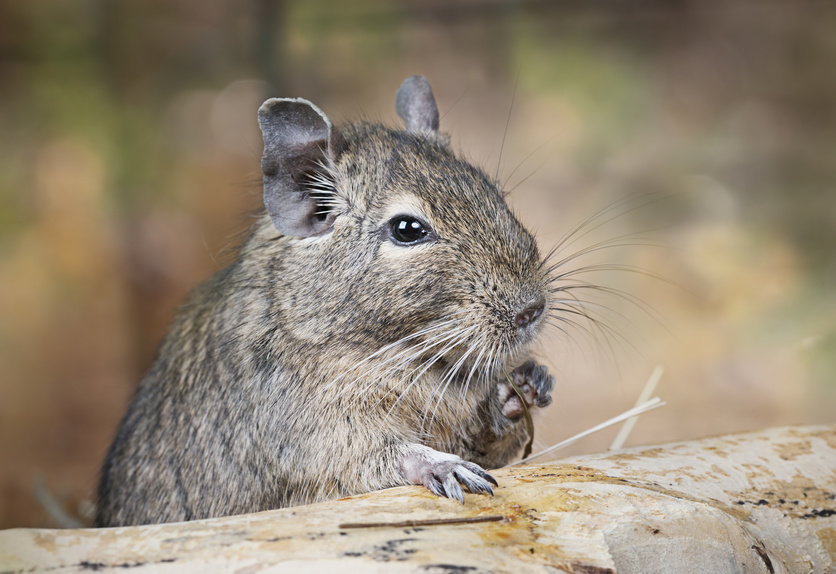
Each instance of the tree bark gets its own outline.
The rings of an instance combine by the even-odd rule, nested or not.
[[[506,468],[493,473],[499,482],[495,497],[468,494],[464,504],[437,498],[419,487],[403,487],[308,506],[197,522],[124,528],[63,530],[16,529],[0,532],[0,572],[124,572],[128,569],[180,572],[238,571],[243,572],[477,572],[658,573],[826,573],[836,571],[836,425],[784,428],[571,458],[558,462]]]

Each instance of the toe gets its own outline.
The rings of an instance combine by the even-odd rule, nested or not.
[[[443,484],[445,495],[449,498],[456,499],[462,504],[464,504],[464,499],[463,492],[454,473],[452,472],[444,478]]]
[[[471,492],[475,494],[488,493],[493,496],[493,491],[490,484],[483,478],[463,466],[459,466],[455,471],[455,474],[458,480]]]
[[[486,471],[476,464],[467,462],[464,466],[469,470],[486,481],[494,485],[494,486],[498,486],[496,479]]]
[[[502,412],[504,416],[512,420],[515,420],[522,416],[523,412],[523,407],[521,399],[516,395],[509,398],[502,407]]]
[[[424,478],[422,482],[423,485],[434,494],[441,497],[446,496],[445,492],[439,480],[432,474],[427,474]]]
[[[537,395],[534,401],[534,405],[539,408],[544,408],[552,403],[552,397],[549,395]]]

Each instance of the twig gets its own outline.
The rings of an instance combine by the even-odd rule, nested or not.
[[[642,414],[665,404],[660,398],[656,397],[641,405],[629,410],[615,417],[552,446],[544,450],[524,458],[519,461],[506,465],[506,467],[519,465],[530,461],[563,448],[587,436],[630,418]]]
[[[634,406],[637,407],[649,400],[664,372],[664,367],[657,365],[642,390]],[[629,419],[625,422],[608,450],[617,450],[622,448],[636,423],[638,419],[638,415]]]
[[[527,457],[531,454],[534,437],[534,427],[533,420],[527,405],[526,400],[521,391],[514,382],[513,379],[504,366],[502,370],[509,383],[521,401],[523,408],[523,412],[529,436],[529,440],[525,446],[523,453],[523,458]]]
[[[85,527],[82,523],[68,514],[52,494],[48,491],[43,474],[39,472],[35,475],[34,482],[34,491],[36,499],[54,521],[59,524],[61,528],[74,529]]]
[[[438,519],[415,520],[399,522],[381,522],[359,523],[344,523],[339,525],[339,529],[351,529],[374,528],[384,527],[393,528],[407,528],[442,525],[451,525],[502,521],[504,517],[500,515],[492,515],[488,516],[470,517]]]

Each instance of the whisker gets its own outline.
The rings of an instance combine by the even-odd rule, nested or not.
[[[620,289],[598,285],[579,283],[581,284],[565,285],[550,291],[551,294],[561,292],[571,296],[573,291],[583,290],[603,293],[624,301],[634,306],[649,317],[664,329],[667,333],[672,334],[670,325],[663,315],[653,307],[634,295]],[[587,305],[593,305],[589,302],[586,302]]]
[[[404,366],[411,363],[427,350],[442,343],[447,342],[443,349],[435,353],[430,361],[427,362],[425,367],[418,375],[414,375],[416,379],[418,378],[436,362],[442,358],[446,352],[457,346],[461,337],[476,328],[478,327],[474,325],[463,329],[445,334],[444,337],[426,342],[416,351],[408,355],[387,368],[369,381],[365,387],[356,391],[354,399],[349,404],[346,408],[350,408],[358,400],[366,395],[369,390],[377,386],[390,375],[400,369]],[[391,389],[376,403],[378,404],[392,391]],[[373,370],[368,370],[364,375],[370,374]],[[413,346],[410,351],[415,348]],[[355,385],[348,385],[352,387]]]
[[[642,238],[639,234],[632,233],[601,241],[583,248],[565,257],[558,262],[550,263],[544,272],[548,274],[574,260],[586,255],[610,249],[629,247],[656,247],[663,248],[663,244],[645,239],[638,242],[637,238]],[[556,256],[558,252],[553,252],[549,254],[548,258],[544,258],[542,266],[549,262],[549,258]]]
[[[466,314],[467,310],[464,310],[453,313],[453,317],[428,326],[417,331],[398,340],[384,346],[343,372],[321,388],[316,397],[317,398],[326,392],[343,378],[360,367],[371,362],[376,358],[409,341],[441,330],[450,325],[457,323],[459,320],[458,316]],[[400,351],[393,356],[383,360],[384,364],[397,359],[402,351]],[[407,350],[415,347],[408,347]],[[373,369],[369,369],[365,374]]]
[[[521,161],[517,165],[506,177],[501,187],[504,189],[515,173],[534,155],[543,148],[555,140],[559,136],[555,135],[538,146],[532,151]],[[506,192],[502,192],[506,195],[510,194],[535,173],[539,170],[539,166],[532,174],[525,177],[512,188]]]
[[[480,337],[478,341],[480,349],[479,353],[475,359],[472,367],[465,380],[464,384],[461,388],[460,395],[463,400],[466,395],[469,388],[470,383],[480,364],[486,348],[482,343],[482,337]]]
[[[592,264],[578,267],[560,274],[549,277],[547,281],[550,284],[572,277],[586,273],[599,272],[608,272],[617,271],[635,274],[659,280],[673,286],[680,287],[679,283],[661,274],[638,267],[624,264],[605,264]]]
[[[639,209],[645,208],[666,198],[669,194],[661,193],[648,193],[622,198],[600,209],[572,228],[559,239],[552,252],[557,251],[577,241],[590,233],[615,220]],[[610,212],[622,209],[632,203],[637,203],[633,207],[609,217]],[[601,220],[581,233],[580,232],[597,220]]]
[[[453,341],[449,343],[441,350],[432,356],[429,360],[422,364],[420,364],[407,375],[412,381],[408,387],[411,387],[425,373],[436,363],[442,359],[447,352],[461,345],[464,340],[465,336],[478,327],[474,325],[461,331]],[[387,396],[391,393],[391,389],[378,401],[378,405]],[[400,397],[395,402],[396,405],[404,395],[403,392]],[[395,405],[389,409],[391,411]]]
[[[560,312],[577,316],[582,317],[588,321],[593,328],[597,328],[606,331],[623,339],[628,342],[626,337],[609,324],[601,320],[582,309],[577,309],[568,307],[569,306],[558,309]],[[569,321],[567,317],[551,315],[551,317]],[[617,312],[604,308],[611,312],[617,314]]]
[[[535,174],[539,172],[541,168],[549,162],[547,161],[543,161],[527,175],[518,182],[511,188],[502,192],[506,196],[512,193],[527,181]],[[555,139],[556,135],[536,149],[519,164],[519,167],[540,149]],[[505,182],[510,181],[510,175],[509,175]],[[514,171],[518,170],[516,167]]]
[[[427,433],[431,430],[432,426],[437,414],[438,409],[441,404],[441,399],[463,364],[465,363],[468,356],[477,348],[472,345],[456,362],[452,367],[448,368],[446,373],[441,379],[438,386],[440,386],[443,382],[443,387],[438,395],[438,399],[427,427]]]
[[[497,166],[494,180],[499,180],[499,170],[501,166],[501,161],[504,148],[504,145],[510,123],[514,103],[519,80],[520,71],[518,70],[512,95],[511,103],[506,121],[500,148],[499,157],[497,161]]]
[[[430,348],[446,343],[442,349],[437,351],[427,360],[416,365],[413,369],[402,374],[402,378],[412,380],[407,386],[407,391],[402,392],[390,409],[387,416],[392,412],[394,408],[424,373],[452,349],[461,344],[472,330],[477,329],[476,324],[465,328],[460,328],[444,335],[429,342],[417,350],[400,358],[396,363],[377,373],[360,393],[361,397],[373,387],[379,387],[382,382],[392,374],[413,363]],[[375,406],[379,405],[383,400],[392,393],[394,389],[389,388],[378,401]],[[418,347],[413,345],[410,351]],[[354,401],[347,406],[351,407]]]

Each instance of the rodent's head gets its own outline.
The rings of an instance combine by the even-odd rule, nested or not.
[[[275,311],[291,335],[312,345],[328,345],[357,360],[386,354],[393,368],[411,369],[434,359],[439,366],[455,366],[465,372],[494,373],[517,353],[526,350],[539,331],[549,305],[547,280],[536,242],[509,209],[495,180],[453,153],[446,137],[438,133],[438,111],[430,88],[424,77],[408,77],[397,93],[397,109],[408,129],[394,130],[364,122],[336,128],[318,108],[305,100],[271,99],[258,110],[265,146],[262,162],[265,202],[272,226],[266,218],[247,250],[266,261],[276,292]]]

